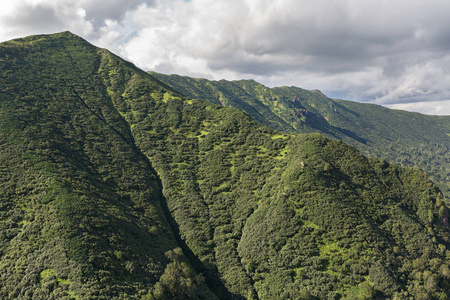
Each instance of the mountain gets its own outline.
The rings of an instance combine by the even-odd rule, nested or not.
[[[0,299],[362,299],[444,299],[450,295],[450,232],[448,226],[448,210],[439,189],[424,173],[367,157],[351,146],[316,133],[308,134],[287,133],[262,126],[240,110],[192,98],[105,50],[97,48],[69,32],[28,37],[0,44],[0,187]]]
[[[1,97],[0,116],[1,154],[0,265],[0,299],[54,299],[67,298],[90,299],[136,298],[160,281],[166,269],[175,261],[182,262],[184,258],[170,253],[179,252],[179,245],[166,213],[160,180],[148,160],[136,146],[129,127],[113,104],[103,76],[112,70],[104,64],[116,59],[105,51],[98,49],[68,32],[51,36],[36,36],[4,43],[0,45],[1,69]],[[186,274],[192,273],[192,286],[197,282],[192,267],[186,266]]]
[[[359,103],[329,98],[317,90],[310,91],[294,87],[287,87],[269,88],[252,80],[228,81],[211,81],[204,79],[197,79],[175,75],[167,75],[151,72],[152,76],[160,80],[190,98],[204,99],[216,104],[240,109],[244,111],[256,121],[261,124],[281,131],[302,133],[313,132],[318,132],[329,138],[341,140],[355,147],[367,155],[387,160],[408,167],[415,167],[427,173],[439,185],[448,199],[450,196],[450,179],[447,174],[450,167],[450,116],[431,116],[422,114],[390,109],[376,105]]]

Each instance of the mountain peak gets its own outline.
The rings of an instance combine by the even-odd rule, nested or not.
[[[71,32],[72,31],[64,31],[60,32],[51,34],[48,34],[47,37],[50,38],[56,39],[61,38],[81,40],[85,40],[80,36]]]
[[[69,31],[62,31],[64,32],[53,33],[51,34],[33,35],[21,38],[14,39],[0,44],[1,45],[12,45],[16,46],[20,45],[27,46],[35,46],[41,43],[52,42],[52,47],[56,46],[53,42],[58,41],[65,43],[69,42],[73,43],[77,43],[87,45],[95,47],[87,41],[81,37]]]
[[[73,33],[66,32],[29,37],[0,44],[0,265],[0,299],[262,299],[388,299],[399,298],[444,299],[450,295],[448,284],[450,236],[446,223],[448,212],[440,191],[422,172],[397,167],[384,161],[368,158],[343,142],[328,139],[319,134],[288,134],[257,124],[250,116],[271,126],[289,129],[290,124],[299,124],[297,132],[309,132],[316,129],[360,139],[372,137],[362,133],[381,127],[381,115],[364,106],[370,112],[297,88],[267,88],[253,81],[237,82],[196,80],[186,77],[149,75],[107,51],[95,47]],[[408,127],[418,132],[421,126],[433,139],[439,135],[417,117]],[[438,152],[411,146],[423,158],[426,153],[447,158],[448,147]],[[221,107],[201,100],[202,98],[234,108]],[[364,127],[364,119],[377,121]],[[393,142],[400,136],[388,132]]]

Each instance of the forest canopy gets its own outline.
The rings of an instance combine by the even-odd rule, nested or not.
[[[448,227],[448,211],[441,190],[421,171],[399,167],[385,160],[366,157],[354,147],[320,134],[278,130],[256,123],[248,112],[188,96],[105,50],[97,48],[71,33],[28,37],[0,44],[0,187],[0,299],[373,299],[447,299],[450,293],[450,233]]]

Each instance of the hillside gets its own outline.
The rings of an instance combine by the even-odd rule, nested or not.
[[[164,212],[162,190],[159,178],[147,159],[135,145],[129,126],[115,109],[99,71],[105,53],[68,33],[51,36],[37,36],[0,44],[1,91],[0,126],[1,159],[0,260],[0,299],[58,299],[71,296],[81,299],[137,298],[158,282],[169,262],[165,254],[178,248],[175,235]]]
[[[448,211],[440,191],[426,175],[417,170],[401,168],[382,160],[370,159],[341,141],[330,140],[318,134],[293,134],[280,132],[258,124],[242,111],[187,97],[107,51],[95,47],[78,37],[67,32],[53,35],[33,36],[0,44],[0,130],[1,184],[0,233],[0,299],[372,299],[444,299],[450,295],[450,233],[448,227]]]
[[[446,197],[450,198],[450,179],[447,174],[450,167],[450,117],[444,116],[439,117],[385,108],[380,106],[328,98],[319,91],[311,91],[293,87],[268,88],[252,80],[228,81],[211,81],[204,79],[197,79],[175,75],[167,75],[151,72],[152,76],[162,81],[186,96],[192,98],[204,99],[216,104],[240,109],[244,111],[260,124],[282,131],[303,133],[312,132],[317,132],[333,139],[338,139],[356,147],[367,155],[387,160],[408,167],[415,167],[427,173],[439,186],[443,190]]]

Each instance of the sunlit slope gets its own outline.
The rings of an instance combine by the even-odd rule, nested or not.
[[[235,294],[269,299],[279,297],[289,299],[303,297],[331,298],[336,297],[390,297],[395,294],[408,293],[412,296],[422,292],[421,282],[414,279],[416,269],[409,264],[433,260],[424,256],[424,249],[447,249],[449,242],[434,245],[427,222],[435,223],[440,233],[448,239],[448,232],[443,221],[447,213],[440,194],[432,182],[420,172],[400,169],[384,161],[369,160],[353,148],[341,142],[328,140],[318,135],[297,135],[283,134],[254,124],[249,116],[239,111],[176,96],[152,101],[139,121],[134,118],[140,104],[124,94],[122,99],[130,108],[121,112],[132,125],[132,131],[139,146],[150,159],[161,176],[170,208],[189,247],[205,264],[206,273],[220,273],[229,289]],[[444,288],[445,278],[440,274]]]
[[[97,299],[337,299],[446,298],[448,294],[450,234],[448,228],[448,212],[439,189],[427,176],[416,170],[400,168],[385,161],[367,158],[354,148],[340,141],[330,140],[319,134],[288,134],[262,126],[240,110],[185,97],[153,77],[105,50],[96,48],[70,33],[36,36],[0,44],[1,143],[0,148],[2,194],[0,216],[0,297],[8,299],[45,299],[58,298]]]
[[[303,133],[310,132],[318,132],[330,138],[339,139],[358,148],[362,152],[370,156],[386,159],[404,166],[418,168],[430,175],[439,185],[447,198],[450,191],[450,179],[447,174],[450,167],[450,136],[450,117],[444,116],[438,117],[403,111],[389,109],[381,106],[328,98],[319,91],[310,91],[295,87],[289,87],[269,88],[252,80],[230,81],[209,81],[205,79],[196,79],[174,75],[167,75],[151,72],[152,76],[164,82],[188,97],[204,99],[214,103],[243,110],[259,123],[278,130]]]

